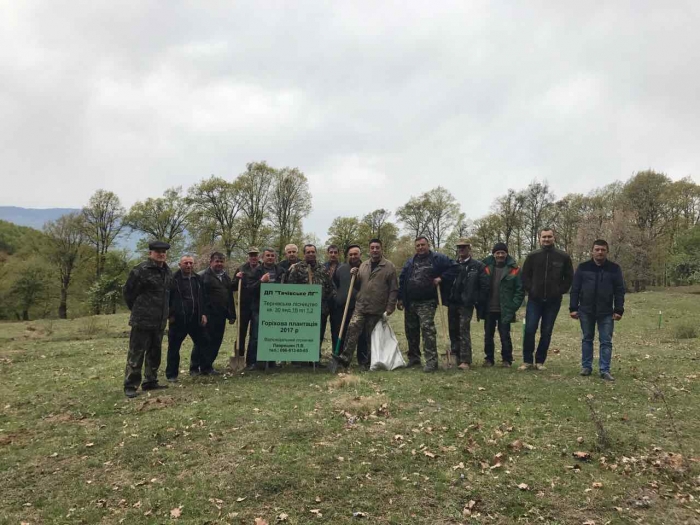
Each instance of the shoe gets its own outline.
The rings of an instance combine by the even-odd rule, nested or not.
[[[533,369],[533,365],[530,363],[522,363],[518,368],[519,371],[529,370]]]
[[[245,368],[245,371],[255,371],[259,369],[258,365],[255,363],[250,365]]]
[[[486,359],[485,359],[482,366],[485,367],[492,367],[494,366],[494,362],[490,360]]]
[[[222,375],[220,374],[222,373],[217,370],[212,368],[212,369],[205,371],[201,372],[201,375],[211,376],[215,376]]]
[[[201,372],[199,370],[195,370],[193,369],[189,371],[189,375],[192,377],[199,376],[201,375]]]
[[[179,382],[177,377],[168,377],[170,378],[166,378],[168,382],[175,383]]]
[[[146,383],[141,386],[142,390],[146,391],[155,390],[167,389],[169,385],[163,385],[156,383]]]
[[[536,364],[535,365],[535,369],[539,371],[547,370],[544,364],[538,363]]]
[[[438,368],[434,365],[427,365],[427,363],[423,369],[423,372],[428,373],[436,372]]]
[[[132,399],[130,398],[134,398],[138,396],[136,389],[132,388],[125,388],[124,391],[126,397]]]
[[[600,374],[601,379],[611,382],[615,381],[615,378],[608,372],[604,372]]]
[[[421,366],[421,362],[420,358],[416,358],[418,359],[410,359],[407,365],[407,367],[410,367]]]
[[[501,363],[501,367],[504,368],[511,368],[512,364],[511,362],[507,361],[502,361]]]
[[[592,373],[592,369],[588,368],[582,368],[579,375],[582,376],[590,376]]]
[[[471,365],[467,363],[460,363],[458,367],[459,369],[464,370],[471,370]]]

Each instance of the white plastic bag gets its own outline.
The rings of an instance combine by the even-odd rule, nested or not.
[[[407,366],[400,351],[396,336],[385,317],[379,322],[377,323],[371,334],[371,371],[384,370],[391,370]]]

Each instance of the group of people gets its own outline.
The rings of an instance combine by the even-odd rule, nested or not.
[[[149,259],[133,268],[124,287],[124,297],[130,312],[131,333],[124,385],[126,397],[136,397],[139,385],[144,391],[168,387],[158,382],[163,332],[168,323],[167,381],[178,381],[181,346],[188,334],[193,342],[189,375],[210,375],[219,373],[214,367],[227,325],[239,321],[236,354],[246,357],[247,370],[276,365],[257,361],[257,349],[261,283],[315,284],[321,286],[321,343],[329,325],[334,352],[327,368],[334,373],[349,366],[356,352],[359,367],[369,368],[371,357],[371,333],[377,324],[398,309],[404,311],[405,332],[408,345],[408,366],[423,366],[426,373],[439,369],[435,317],[439,305],[446,307],[451,353],[462,371],[472,368],[471,319],[484,320],[484,366],[495,366],[495,332],[499,331],[501,366],[511,367],[514,359],[510,328],[527,293],[522,370],[544,370],[552,334],[564,294],[570,291],[570,317],[580,321],[582,333],[582,376],[593,374],[593,340],[597,325],[600,343],[599,373],[603,380],[615,381],[610,373],[613,322],[623,316],[625,288],[621,268],[607,258],[609,248],[605,240],[594,240],[590,260],[580,264],[575,272],[569,254],[556,248],[554,231],[547,227],[540,232],[540,248],[528,254],[521,269],[502,241],[495,244],[490,255],[481,262],[471,256],[471,246],[467,238],[456,241],[456,260],[430,249],[428,238],[421,236],[415,239],[415,254],[406,261],[398,276],[394,264],[384,257],[381,239],[369,241],[369,258],[362,262],[362,246],[352,245],[345,249],[345,263],[341,263],[338,246],[328,246],[325,263],[318,262],[316,246],[308,243],[303,249],[303,260],[299,260],[297,245],[285,246],[285,259],[278,263],[276,251],[267,247],[262,253],[255,247],[249,248],[247,261],[230,277],[225,270],[226,257],[217,251],[211,255],[208,269],[196,274],[192,256],[183,256],[174,275],[166,263],[168,244],[157,240],[149,245]],[[237,312],[234,295],[241,301]],[[541,336],[535,349],[537,330]]]

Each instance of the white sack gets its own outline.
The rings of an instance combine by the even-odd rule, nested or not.
[[[371,335],[371,363],[370,370],[374,371],[381,370],[391,370],[407,366],[400,351],[396,336],[386,319],[383,319],[377,323]]]

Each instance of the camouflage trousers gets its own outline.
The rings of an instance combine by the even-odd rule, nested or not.
[[[371,334],[378,322],[382,319],[382,315],[373,315],[354,312],[349,322],[342,352],[338,355],[338,359],[346,368],[351,362],[354,354],[358,345],[360,338],[364,332],[366,343],[369,349],[368,354],[371,355],[371,348],[370,344],[371,338]],[[358,361],[361,357],[358,354]]]
[[[132,327],[130,336],[128,356],[125,371],[124,388],[132,388],[136,389],[141,385],[142,379],[141,369],[144,368],[144,379],[143,384],[153,384],[157,383],[157,374],[161,361],[161,350],[163,335],[163,329],[144,329]]]
[[[472,348],[470,330],[470,325],[473,314],[473,307],[467,307],[455,305],[449,305],[448,310],[448,322],[451,351],[453,355],[457,358],[459,364],[466,363],[472,365]]]
[[[408,344],[408,354],[409,362],[414,361],[420,362],[421,355],[420,346],[420,337],[422,333],[425,358],[425,365],[431,367],[436,367],[438,363],[437,345],[436,336],[436,329],[434,319],[437,307],[437,300],[428,300],[411,302],[409,306],[405,311],[405,332]]]

